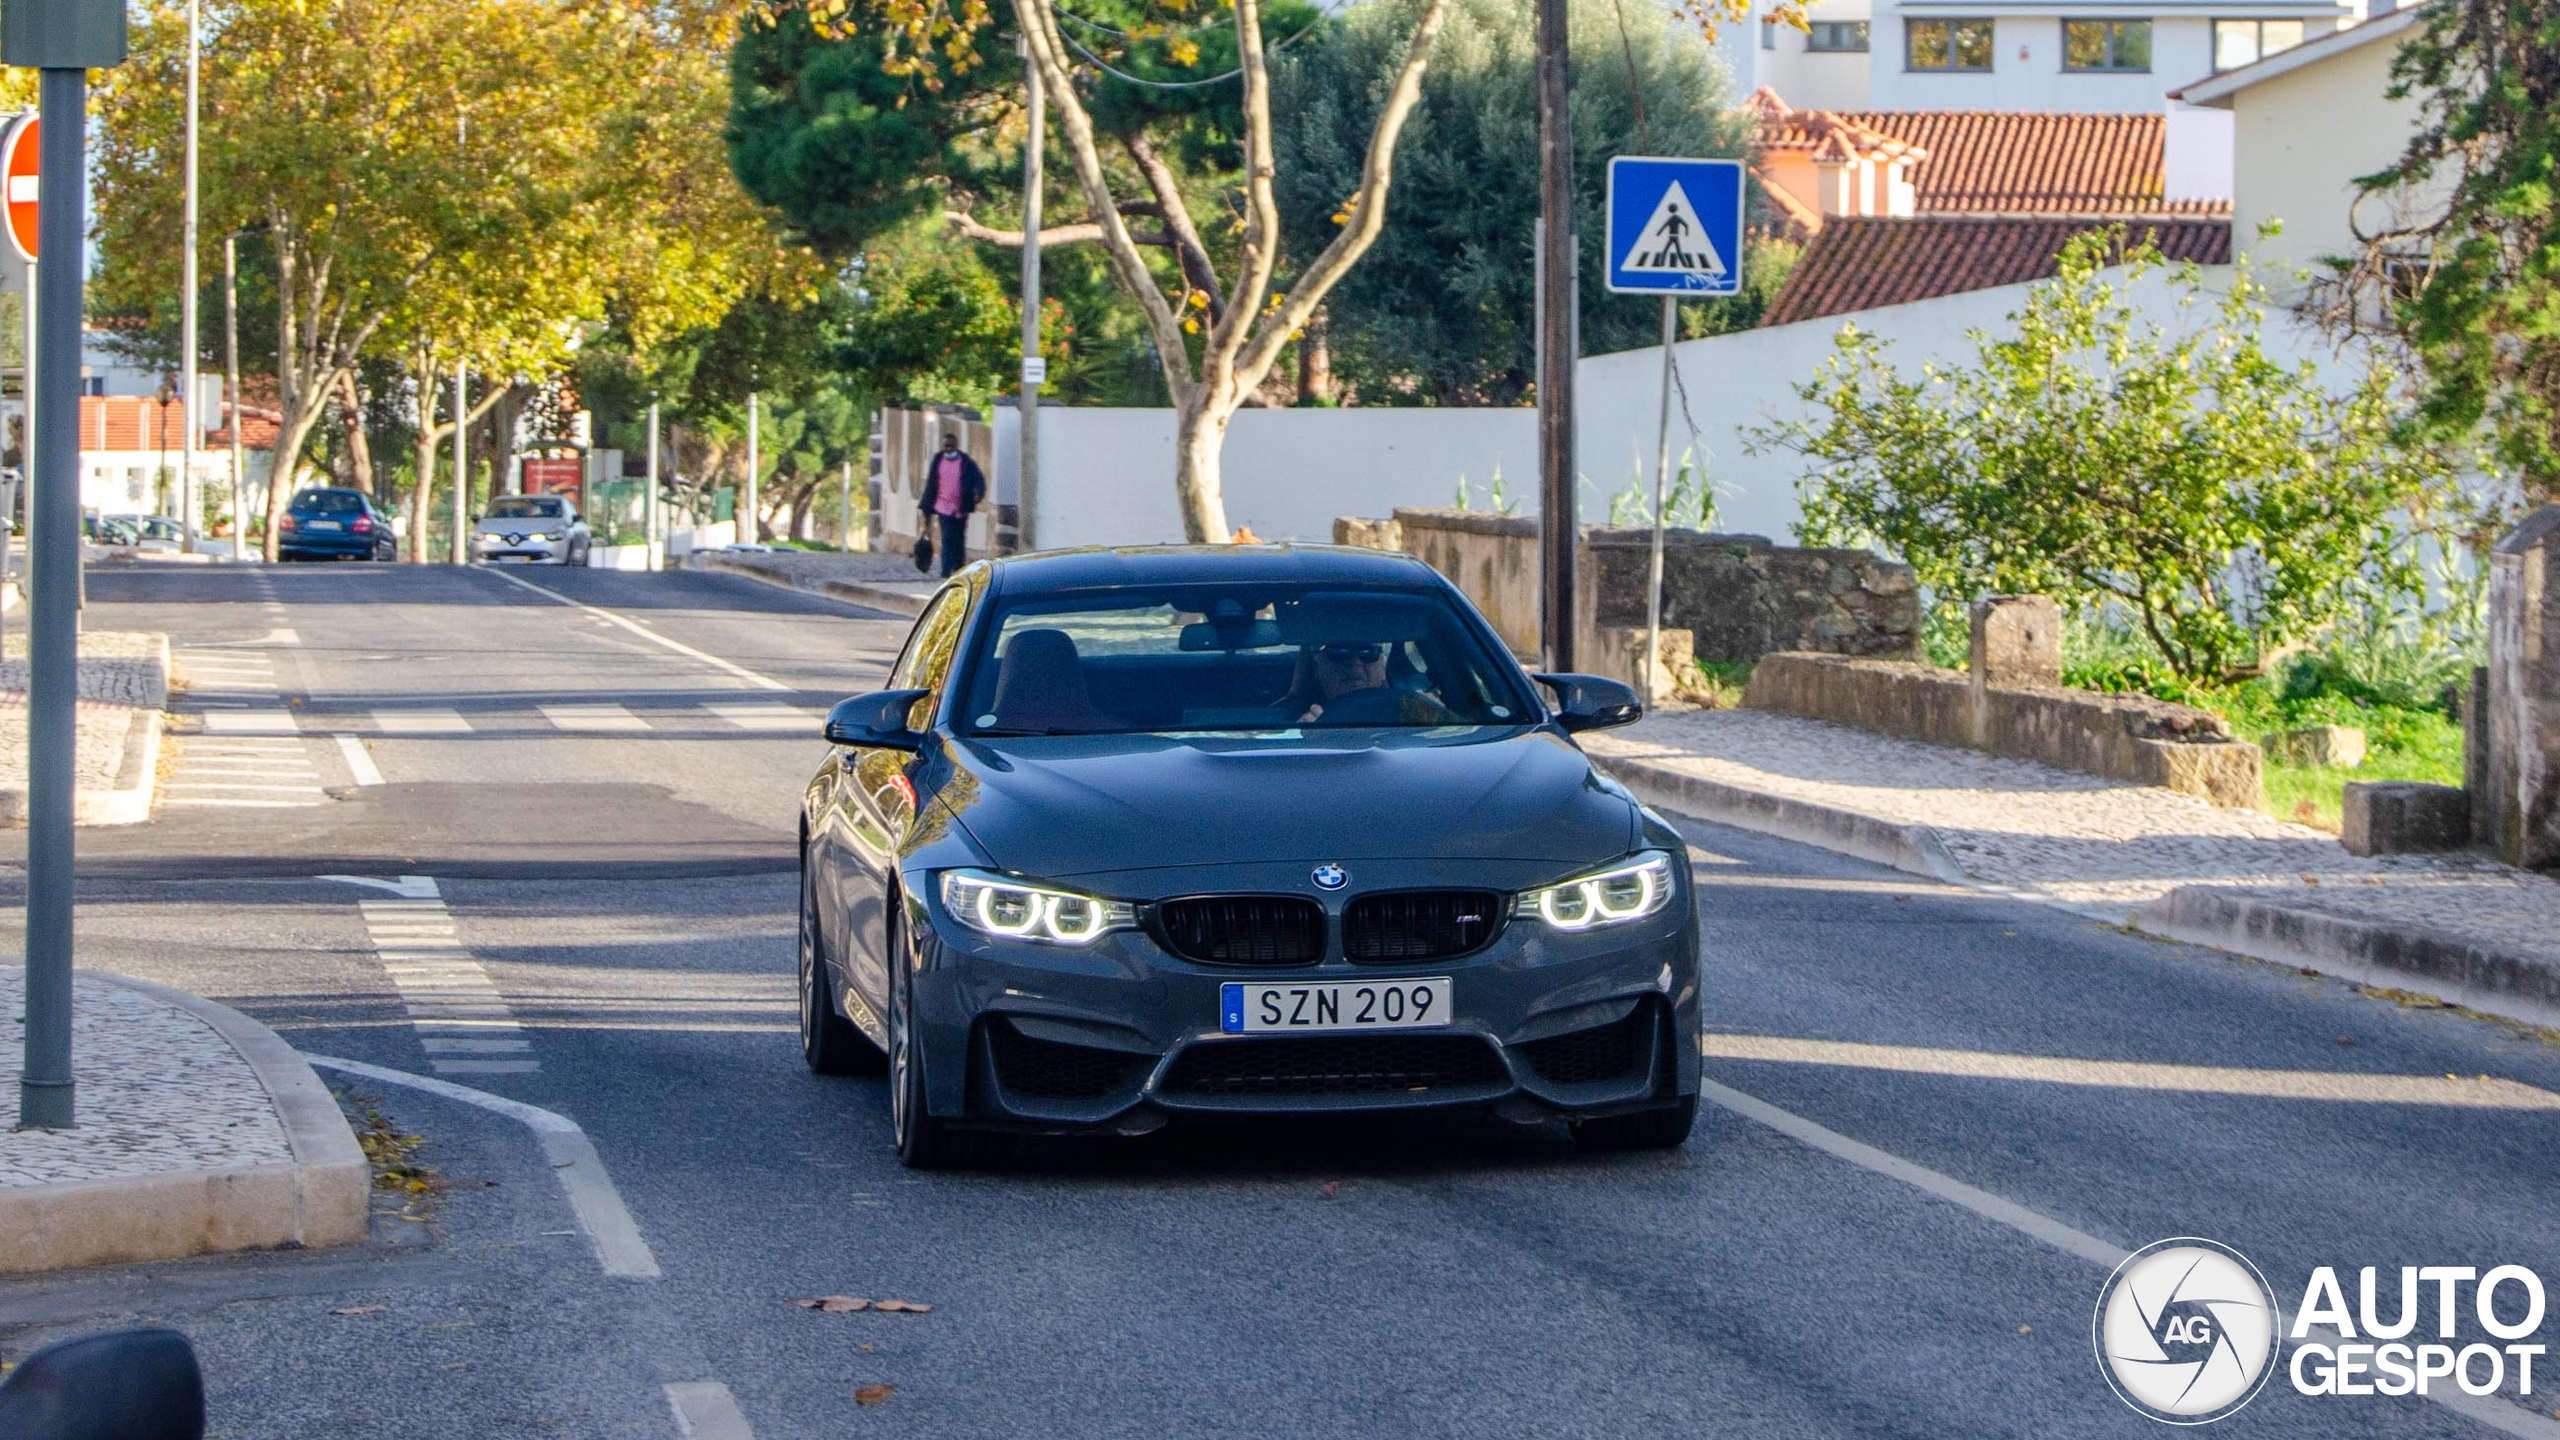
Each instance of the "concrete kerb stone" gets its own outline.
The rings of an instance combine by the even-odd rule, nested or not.
[[[1693,776],[1645,760],[1594,755],[1593,760],[1649,805],[1804,844],[1968,889],[2029,902],[2152,935],[2362,983],[2413,991],[2470,1009],[2536,1025],[2560,1028],[2560,966],[2414,927],[2385,925],[2291,906],[2213,886],[2186,886],[2132,912],[2113,912],[1972,879],[1927,826],[1897,824],[1860,813]]]
[[[929,597],[856,581],[826,579],[804,586],[799,578],[784,567],[757,564],[753,557],[698,551],[685,557],[686,567],[736,574],[785,589],[815,594],[910,617],[920,616]]]
[[[85,787],[75,790],[73,822],[76,826],[118,826],[147,822],[156,800],[159,756],[165,728],[172,654],[166,634],[152,635],[152,650],[144,662],[145,693],[133,703],[134,715],[127,731],[115,781],[105,788]],[[0,826],[25,826],[29,801],[28,782],[22,780],[0,781]]]
[[[83,970],[84,977],[124,988],[185,1011],[210,1027],[241,1056],[263,1086],[287,1135],[293,1163],[160,1173],[74,1183],[0,1188],[0,1275],[169,1259],[216,1252],[268,1248],[317,1248],[353,1244],[365,1239],[369,1225],[370,1167],[335,1101],[308,1064],[274,1032],[239,1012],[191,994],[130,977]]]

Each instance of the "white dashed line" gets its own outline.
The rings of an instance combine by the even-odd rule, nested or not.
[[[542,705],[537,708],[556,727],[566,731],[589,732],[624,732],[649,730],[649,723],[619,705],[607,703],[570,705]]]

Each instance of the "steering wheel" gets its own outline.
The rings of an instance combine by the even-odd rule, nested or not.
[[[1321,703],[1320,723],[1338,725],[1381,725],[1402,723],[1406,719],[1405,693],[1390,686],[1381,686],[1346,693]]]

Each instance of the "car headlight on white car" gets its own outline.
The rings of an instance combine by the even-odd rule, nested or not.
[[[942,875],[942,893],[945,907],[961,924],[994,938],[1076,946],[1089,944],[1111,931],[1135,925],[1134,907],[1129,904],[970,870],[954,870]]]
[[[1513,910],[1516,916],[1539,919],[1552,929],[1573,932],[1636,921],[1658,913],[1668,905],[1673,893],[1672,855],[1656,851],[1561,883],[1519,893]]]

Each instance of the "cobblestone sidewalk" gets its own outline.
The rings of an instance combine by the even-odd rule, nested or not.
[[[76,712],[76,786],[83,790],[105,790],[118,783],[134,725],[148,722],[166,701],[166,637],[150,633],[88,632],[81,635]],[[28,778],[27,673],[23,633],[12,633],[9,659],[0,662],[0,791],[14,787],[22,798]]]
[[[1812,720],[1749,710],[1682,710],[1658,713],[1628,729],[1583,737],[1595,757],[1641,761],[1750,792],[1854,812],[1889,824],[1926,829],[1969,880],[2065,905],[2120,922],[2175,890],[2196,886],[2370,924],[2434,933],[2560,965],[2560,881],[2466,854],[2365,859],[2349,855],[2331,835],[2254,812],[2221,808],[2197,798],[1968,751],[1929,746]]]

